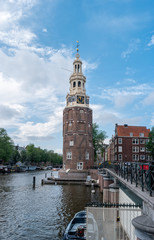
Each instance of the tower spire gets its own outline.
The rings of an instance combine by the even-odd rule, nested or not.
[[[79,50],[79,41],[76,41],[77,45],[76,46],[77,48],[76,49],[78,54]]]
[[[79,45],[80,47],[79,41],[76,41],[77,45],[76,43],[76,49],[77,53],[76,54],[76,58],[79,58],[80,57],[79,52]]]

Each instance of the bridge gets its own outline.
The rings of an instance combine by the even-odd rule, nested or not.
[[[114,163],[110,164],[108,163],[104,163],[98,174],[100,189],[103,193],[103,204],[98,203],[94,201],[88,207],[88,211],[92,212],[97,217],[101,211],[100,211],[99,207],[103,209],[103,216],[107,216],[105,220],[103,225],[105,226],[105,222],[109,222],[107,226],[110,226],[112,221],[112,229],[114,226],[115,232],[114,230],[115,236],[112,232],[112,239],[150,240],[154,240],[154,166],[149,163]],[[102,239],[111,239],[111,232],[106,226],[105,232],[107,233],[106,238],[102,237]],[[135,228],[135,233],[133,233],[132,227]],[[106,209],[109,209],[107,214]],[[119,216],[119,221],[117,217]]]

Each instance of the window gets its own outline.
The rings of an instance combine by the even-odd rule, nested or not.
[[[145,147],[140,147],[140,152],[145,152]]]
[[[74,141],[72,139],[69,144],[70,146],[74,146]]]
[[[77,165],[77,170],[82,170],[83,168],[83,162],[78,162]]]
[[[118,148],[118,152],[122,152],[122,146],[119,146]]]
[[[78,63],[78,72],[80,72],[80,65]]]
[[[135,154],[133,154],[132,159],[134,161],[138,161],[139,159],[139,155]]]
[[[140,160],[145,160],[145,155],[140,155]]]
[[[89,144],[90,148],[92,145],[92,143],[90,141]]]
[[[117,161],[117,155],[115,155],[114,158],[115,161]]]
[[[72,126],[72,122],[70,120],[69,122],[69,126]]]
[[[122,138],[118,138],[118,144],[122,144]]]
[[[78,87],[81,87],[81,83],[82,82],[78,81]]]
[[[121,161],[122,159],[122,154],[119,154],[118,156],[118,160]]]
[[[115,140],[115,145],[117,145],[117,137]]]
[[[146,160],[150,161],[151,159],[152,161],[152,156],[148,155],[146,155]]]
[[[146,152],[150,152],[150,149],[149,151],[147,147],[146,149]]]
[[[89,160],[89,152],[86,152],[85,156],[86,160]]]
[[[132,148],[132,152],[139,152],[139,147],[137,146],[133,146]]]
[[[83,113],[85,111],[81,110],[80,109],[80,113]]]
[[[145,139],[140,139],[140,144],[145,144]]]
[[[77,87],[76,86],[76,82],[73,82],[73,88]]]
[[[144,133],[139,133],[140,138],[141,137],[144,137]]]
[[[67,152],[67,159],[70,159],[68,160],[72,159],[72,152]]]
[[[132,143],[135,144],[139,144],[139,139],[134,138],[133,140],[132,138]]]
[[[149,139],[146,139],[145,142],[148,143],[149,141]]]
[[[131,131],[130,133],[130,137],[133,137],[133,133]]]

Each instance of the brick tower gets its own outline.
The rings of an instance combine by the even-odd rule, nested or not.
[[[82,61],[80,60],[80,56],[78,52],[78,43],[77,46],[77,52],[76,57],[73,63],[73,73],[70,77],[70,90],[66,97],[66,106],[63,112],[63,170],[68,171],[72,170],[77,172],[86,171],[89,167],[94,165],[94,154],[92,138],[92,111],[89,107],[89,96],[86,95],[86,91],[85,87],[86,79],[82,72]]]

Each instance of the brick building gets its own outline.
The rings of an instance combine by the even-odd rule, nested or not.
[[[150,130],[143,126],[128,126],[127,124],[121,125],[116,124],[115,127],[115,135],[112,141],[111,142],[110,148],[113,149],[113,143],[114,145],[114,160],[111,154],[110,158],[112,162],[113,159],[114,161],[135,162],[137,161],[142,162],[149,161],[150,157],[149,153],[146,148],[146,143],[147,143]]]
[[[80,60],[80,56],[77,50],[76,58],[73,63],[73,73],[70,77],[70,91],[66,97],[66,106],[63,112],[63,169],[67,171],[68,170],[76,170],[78,171],[85,170],[89,167],[94,165],[94,154],[92,138],[92,111],[89,107],[89,96],[86,95],[86,91],[85,87],[86,79],[82,72],[82,61]]]

